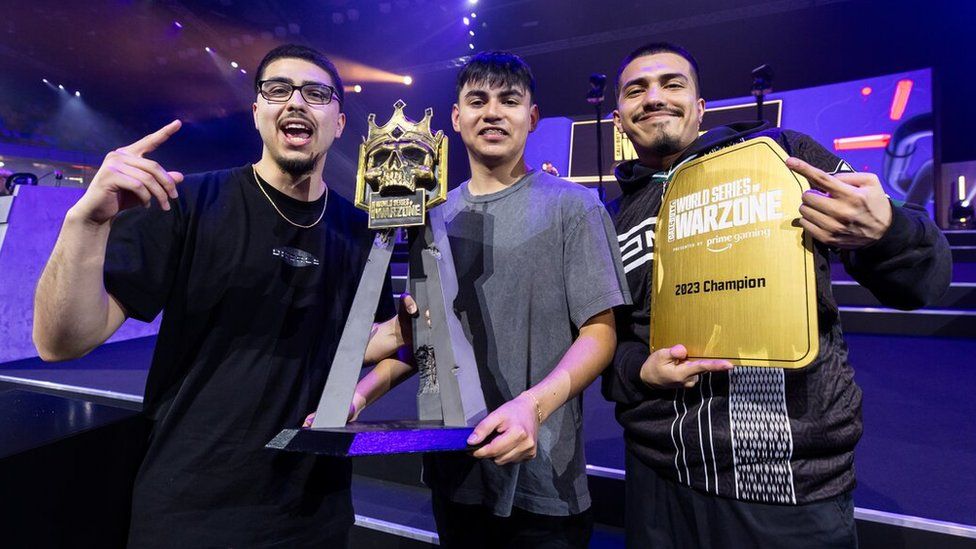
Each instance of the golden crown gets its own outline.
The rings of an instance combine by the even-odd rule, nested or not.
[[[375,122],[375,114],[371,113],[368,117],[368,133],[364,140],[364,148],[369,151],[379,144],[390,140],[419,142],[429,147],[431,151],[436,152],[441,141],[444,137],[442,130],[432,135],[430,124],[433,112],[433,108],[427,108],[423,119],[419,122],[415,122],[405,116],[403,109],[406,105],[405,101],[399,100],[394,104],[395,110],[389,121],[379,127]]]

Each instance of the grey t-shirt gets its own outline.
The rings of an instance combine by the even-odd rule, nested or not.
[[[507,189],[487,195],[471,195],[467,182],[450,192],[442,207],[460,288],[453,306],[473,346],[488,409],[492,411],[549,375],[576,338],[580,326],[600,311],[631,302],[613,227],[604,207],[590,190],[540,171],[531,172]],[[580,513],[590,506],[583,449],[581,398],[576,397],[554,412],[539,430],[537,458],[523,463],[497,466],[490,460],[477,460],[465,454],[428,455],[425,460],[425,481],[433,489],[455,502],[487,505],[498,516],[509,516],[513,506],[534,513],[561,516]]]

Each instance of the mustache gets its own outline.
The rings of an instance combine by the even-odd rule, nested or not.
[[[664,107],[660,108],[645,109],[633,116],[632,119],[635,122],[639,122],[645,119],[649,115],[662,112],[679,117],[683,116],[683,111],[680,109],[672,107]]]
[[[284,114],[279,118],[278,123],[279,124],[286,120],[292,120],[299,119],[309,124],[310,128],[315,128],[316,126],[315,122],[310,116],[303,112],[295,110],[288,113]]]

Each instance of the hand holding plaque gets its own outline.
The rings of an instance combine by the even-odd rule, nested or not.
[[[679,344],[672,347],[667,347],[654,351],[643,363],[639,373],[640,379],[649,387],[660,389],[692,388],[696,385],[702,373],[728,371],[732,369],[732,364],[726,360],[712,359],[689,359],[687,350],[684,345]]]

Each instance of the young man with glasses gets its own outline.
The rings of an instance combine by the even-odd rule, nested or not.
[[[268,53],[257,70],[253,120],[264,144],[260,160],[252,165],[184,177],[144,157],[180,129],[179,121],[108,155],[83,197],[70,210],[36,293],[34,339],[44,360],[62,360],[81,356],[106,340],[128,316],[148,322],[164,311],[145,394],[144,409],[153,424],[152,438],[135,482],[129,545],[137,547],[344,547],[352,521],[349,461],[265,450],[263,446],[285,426],[297,426],[317,402],[372,241],[364,215],[327,187],[322,177],[328,149],[344,128],[342,83],[333,64],[319,52],[301,46],[282,46]],[[379,325],[366,353],[373,362],[392,353],[401,342],[398,322],[393,318]],[[391,291],[387,290],[380,309],[392,315]]]

